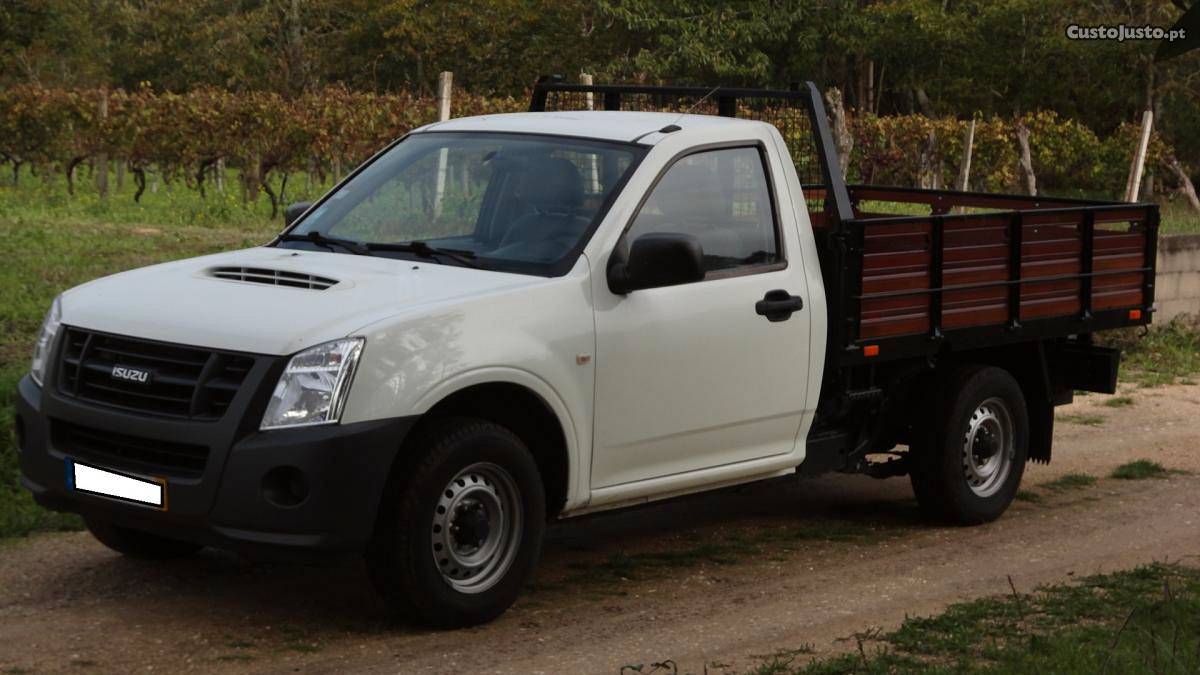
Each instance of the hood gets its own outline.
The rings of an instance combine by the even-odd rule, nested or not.
[[[80,328],[182,344],[262,354],[287,355],[316,344],[346,336],[371,323],[410,310],[472,296],[544,282],[543,278],[407,260],[261,247],[155,265],[99,279],[65,292],[62,300],[63,324]]]

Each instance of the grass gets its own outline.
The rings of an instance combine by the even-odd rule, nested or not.
[[[1102,426],[1105,420],[1103,416],[1093,414],[1081,413],[1069,413],[1056,416],[1058,420],[1066,423],[1087,426]]]
[[[1165,204],[1160,207],[1161,220],[1160,225],[1160,234],[1189,234],[1200,233],[1200,215],[1185,202],[1179,201]]]
[[[1041,495],[1030,490],[1023,490],[1018,491],[1015,496],[1015,500],[1031,503],[1040,503],[1043,499]]]
[[[1130,396],[1116,396],[1105,401],[1104,405],[1108,407],[1116,408],[1132,406],[1134,403],[1134,399]]]
[[[1100,333],[1096,336],[1101,344],[1122,349],[1122,377],[1144,387],[1153,387],[1173,383],[1178,380],[1186,380],[1200,374],[1200,319],[1194,318],[1177,318],[1168,323],[1145,328],[1130,328]]]
[[[748,672],[758,675],[828,675],[858,673],[1053,673],[1058,674],[1113,673],[1179,675],[1200,671],[1200,569],[1158,563],[1118,573],[1086,577],[1076,583],[1042,587],[1031,593],[1012,593],[952,605],[936,616],[906,619],[898,629],[887,634],[870,630],[854,636],[857,649],[850,653],[804,663],[802,658],[784,653],[772,655]]]
[[[1140,480],[1154,478],[1161,478],[1166,476],[1171,472],[1158,463],[1150,460],[1138,460],[1118,466],[1111,474],[1111,477],[1116,479],[1131,480]]]
[[[0,182],[0,240],[5,242],[5,264],[0,267],[0,403],[0,538],[38,531],[79,529],[81,521],[73,515],[49,512],[36,506],[19,483],[12,421],[16,384],[27,372],[33,340],[51,301],[59,292],[94,278],[163,261],[262,244],[280,225],[269,220],[269,206],[261,202],[249,208],[206,202],[180,184],[162,188],[157,195],[147,194],[142,205],[135,205],[127,194],[117,194],[104,203],[84,190],[73,201],[34,180],[17,190]],[[231,209],[228,220],[221,219]]]
[[[1064,491],[1080,489],[1088,487],[1096,483],[1097,479],[1093,476],[1087,474],[1077,473],[1067,473],[1055,479],[1040,485],[1040,487],[1054,491]]]

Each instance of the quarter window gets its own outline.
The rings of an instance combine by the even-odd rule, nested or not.
[[[780,261],[777,224],[762,156],[756,147],[742,147],[701,152],[684,157],[671,166],[657,184],[634,220],[626,236],[629,242],[646,233],[681,233],[695,236],[702,246],[706,272],[716,272],[772,264]]]

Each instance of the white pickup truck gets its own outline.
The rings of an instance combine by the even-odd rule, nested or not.
[[[265,246],[135,269],[67,290],[53,302],[36,345],[32,373],[20,382],[16,424],[23,484],[47,507],[81,513],[98,540],[123,554],[152,558],[186,555],[206,545],[253,553],[362,552],[380,593],[400,615],[441,627],[489,621],[513,603],[538,557],[547,521],[774,477],[840,471],[912,476],[916,497],[931,516],[967,524],[995,519],[1010,505],[1028,459],[1049,461],[1053,408],[1076,389],[1113,390],[1119,355],[1090,344],[1094,330],[1149,322],[1152,300],[1156,207],[843,184],[815,87],[785,91],[715,90],[569,85],[544,80],[535,91],[534,112],[460,119],[419,128],[377,154],[318,202],[289,208],[285,232]],[[928,216],[881,214],[889,201],[926,204]],[[715,116],[628,110],[687,105],[716,107]]]

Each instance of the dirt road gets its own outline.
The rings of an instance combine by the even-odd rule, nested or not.
[[[193,560],[151,566],[118,558],[82,533],[45,535],[0,544],[0,672],[428,672],[617,673],[623,665],[672,659],[688,673],[743,668],[765,655],[810,646],[820,653],[847,648],[846,636],[873,626],[892,627],[909,615],[930,613],[959,599],[1009,592],[1008,574],[1019,589],[1156,560],[1200,558],[1200,386],[1176,386],[1132,392],[1133,405],[1107,406],[1110,397],[1091,395],[1060,411],[1054,464],[1029,467],[1025,495],[999,523],[968,529],[930,527],[918,519],[906,478],[878,481],[855,476],[783,481],[554,526],[538,576],[513,610],[489,626],[439,634],[387,623],[358,563],[350,562],[332,569],[253,565],[210,551]],[[1117,465],[1145,457],[1182,472],[1158,480],[1122,481],[1105,478]],[[1070,471],[1102,478],[1094,485],[1068,489],[1038,487]]]

